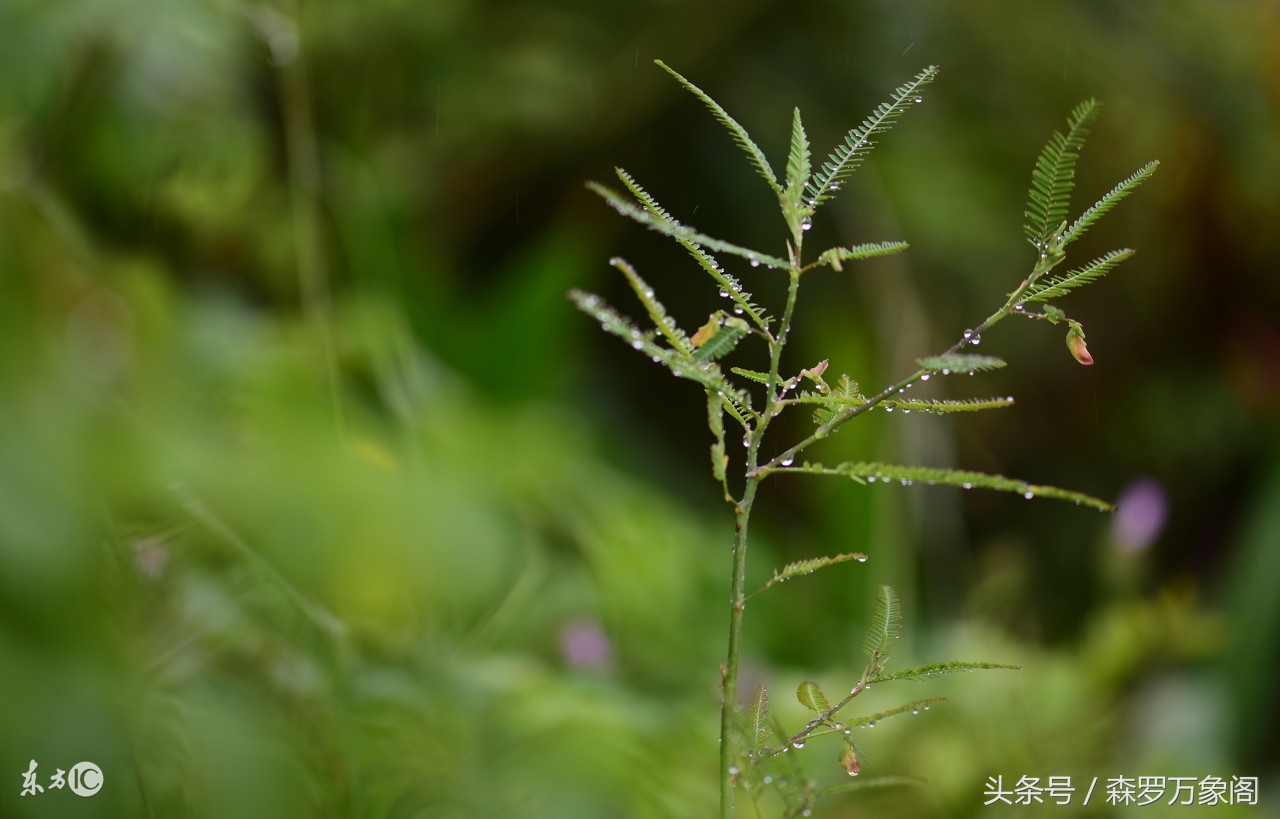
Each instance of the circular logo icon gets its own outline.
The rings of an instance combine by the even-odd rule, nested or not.
[[[83,797],[93,796],[101,789],[103,782],[102,772],[96,764],[86,761],[82,761],[73,766],[69,771],[68,784],[71,791],[77,795]]]

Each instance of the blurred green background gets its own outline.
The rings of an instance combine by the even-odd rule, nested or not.
[[[943,76],[815,222],[811,244],[908,239],[909,253],[806,279],[789,370],[824,359],[869,387],[885,383],[989,314],[1030,267],[1020,225],[1030,165],[1077,101],[1095,95],[1107,105],[1079,166],[1077,210],[1153,157],[1162,170],[1077,245],[1076,262],[1124,245],[1140,252],[1110,278],[1062,303],[1088,329],[1093,368],[1070,359],[1059,328],[1007,321],[982,342],[1008,369],[935,387],[937,397],[1015,394],[1016,407],[972,418],[868,416],[815,454],[990,470],[1122,500],[1117,516],[999,494],[780,479],[763,487],[748,582],[793,559],[858,549],[872,558],[770,591],[748,610],[747,677],[768,684],[785,719],[802,720],[789,692],[804,678],[836,691],[853,682],[875,584],[893,583],[907,607],[900,663],[961,659],[1022,663],[1026,669],[883,687],[871,708],[942,694],[949,704],[866,732],[864,772],[918,775],[927,786],[831,800],[818,816],[1126,815],[1136,807],[983,806],[986,777],[1069,776],[1259,776],[1260,807],[1168,807],[1179,816],[1280,815],[1280,594],[1280,238],[1280,9],[1273,3],[867,0],[662,2],[90,0],[5,0],[0,13],[0,816],[687,817],[714,813],[718,662],[722,662],[731,519],[708,475],[702,397],[598,331],[563,295],[583,286],[638,314],[607,258],[625,255],[691,330],[719,301],[679,248],[608,211],[580,183],[624,166],[677,216],[712,234],[779,254],[785,233],[768,192],[705,109],[650,63],[660,57],[717,97],[781,167],[796,105],[821,153],[921,66],[941,64]],[[19,795],[32,759],[41,782],[85,759],[103,768],[101,793]],[[809,777],[839,781],[838,747],[813,741],[802,756]],[[764,301],[782,291],[766,272],[730,269]],[[792,441],[810,429],[800,413],[780,425]]]

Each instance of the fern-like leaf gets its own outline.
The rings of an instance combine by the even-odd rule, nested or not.
[[[845,261],[865,259],[880,256],[895,254],[909,248],[908,242],[891,242],[868,243],[847,247],[839,247],[829,249],[820,254],[815,264],[819,266],[828,264],[838,271],[843,271],[842,263]]]
[[[806,189],[809,207],[814,209],[833,196],[843,182],[860,164],[876,143],[873,138],[890,130],[902,113],[918,101],[921,90],[937,76],[938,70],[934,65],[923,70],[910,82],[896,89],[889,101],[883,103],[858,126],[850,130],[845,137],[843,144],[837,147],[823,164],[821,170],[814,174]]]
[[[768,692],[764,685],[759,685],[747,710],[747,718],[748,726],[754,738],[754,745],[758,746],[767,742],[772,732],[768,719],[769,713],[769,705]]]
[[[1084,146],[1090,127],[1100,111],[1101,104],[1092,98],[1079,104],[1069,116],[1066,134],[1055,131],[1040,154],[1032,174],[1032,184],[1025,214],[1028,220],[1024,228],[1029,241],[1038,248],[1047,248],[1050,239],[1067,217],[1070,194],[1074,186],[1074,171],[1080,149]]]
[[[640,300],[657,329],[668,341],[673,348],[687,354],[693,352],[694,348],[687,336],[679,329],[668,315],[664,306],[655,298],[653,288],[648,285],[625,260],[615,257],[609,262],[621,271]]]
[[[872,727],[881,720],[906,713],[917,714],[922,711],[929,710],[933,705],[946,702],[946,698],[929,698],[911,702],[904,705],[873,714],[842,720],[844,725],[849,728]]]
[[[1134,255],[1135,251],[1131,249],[1122,249],[1110,252],[1092,261],[1083,267],[1069,272],[1059,277],[1035,284],[1027,292],[1022,301],[1035,302],[1060,297],[1075,289],[1091,283],[1103,277],[1119,264]]]
[[[830,710],[830,705],[820,687],[816,682],[808,681],[802,681],[797,688],[796,696],[801,705],[815,712],[822,713]]]
[[[802,123],[799,108],[794,108],[792,138],[788,159],[786,184],[780,196],[783,216],[793,233],[801,230],[803,221],[812,212],[801,205],[805,187],[808,183],[810,174],[810,145]]]
[[[842,374],[836,385],[827,393],[820,394],[807,391],[803,392],[798,400],[803,403],[821,403],[814,411],[813,420],[819,426],[826,424],[851,407],[866,403],[866,398],[859,392],[857,382],[851,380],[847,374]]]
[[[1062,242],[1064,246],[1081,235],[1100,218],[1154,173],[1159,165],[1159,161],[1151,161],[1115,187],[1074,221],[1063,235]]]
[[[947,674],[983,670],[1001,669],[1010,670],[1021,670],[1021,666],[1010,664],[982,662],[949,661],[916,667],[886,674],[881,674],[869,679],[867,683],[874,683],[904,680],[919,680]]]
[[[709,427],[713,435],[713,443],[711,449],[711,458],[714,478],[724,486],[726,494],[728,496],[727,477],[726,473],[728,458],[725,443],[725,433],[723,421],[724,401],[715,393],[707,391],[708,402],[707,409]]]
[[[726,317],[718,311],[719,315],[713,315],[711,321],[717,324],[701,344],[697,335],[692,339],[697,349],[690,358],[696,363],[700,363],[717,360],[732,351],[749,332],[750,328],[744,320],[733,317]]]
[[[767,159],[761,150],[750,137],[745,129],[705,92],[660,60],[655,60],[656,64],[668,73],[704,103],[712,113],[731,133],[734,139],[746,154],[757,170],[775,193],[781,194],[782,190]]]
[[[880,402],[886,409],[893,408],[907,412],[918,411],[928,414],[946,414],[958,412],[973,412],[1012,406],[1014,402],[1013,396],[1003,398],[997,397],[982,399],[952,400],[932,400],[890,399]]]
[[[731,372],[755,382],[762,384],[767,384],[769,380],[768,373],[736,367],[732,367]]]
[[[606,303],[597,295],[574,289],[568,295],[578,308],[600,322],[602,329],[628,342],[633,348],[642,352],[667,368],[677,377],[694,381],[724,399],[726,410],[745,427],[748,416],[759,418],[751,406],[750,396],[729,382],[714,362],[695,363],[684,353],[654,344],[653,335],[643,333]]]
[[[918,365],[929,373],[954,374],[984,372],[1004,367],[1006,362],[996,357],[980,355],[950,353],[938,356],[929,357],[917,360]]]
[[[882,672],[889,656],[899,636],[901,625],[901,610],[896,593],[889,585],[880,585],[876,593],[876,605],[864,643],[864,653],[867,657],[871,677],[879,676]]]
[[[772,473],[796,473],[845,476],[861,483],[898,483],[905,486],[915,484],[956,486],[967,489],[980,488],[1021,494],[1028,499],[1039,497],[1063,500],[1105,511],[1113,511],[1112,505],[1098,498],[1082,493],[1051,486],[1034,484],[997,475],[965,470],[895,465],[878,462],[847,462],[832,468],[806,462],[801,466],[767,468]]]

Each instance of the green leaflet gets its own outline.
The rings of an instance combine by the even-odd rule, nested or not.
[[[724,294],[741,307],[747,317],[763,329],[767,329],[770,320],[761,308],[754,303],[751,294],[744,289],[739,281],[723,269],[722,265],[696,242],[682,234],[678,235],[654,228],[674,238],[717,283]],[[623,169],[615,167],[615,173],[627,188],[645,207],[653,218],[670,227],[679,225],[656,201],[647,191],[643,188]],[[748,257],[754,267],[760,263],[759,258]],[[608,195],[600,192],[608,190],[601,188],[596,191],[612,203]]]
[[[816,712],[822,713],[830,710],[830,705],[818,684],[811,681],[802,681],[797,688],[796,696],[800,704]]]
[[[746,130],[706,93],[660,60],[655,60],[656,64],[671,75],[682,85],[696,96],[710,109],[713,114],[731,133],[734,139],[748,156],[754,166],[775,193],[782,193],[781,188],[767,159],[761,150],[751,139]]]
[[[908,242],[888,242],[866,243],[845,248],[841,247],[831,248],[821,253],[815,266],[829,265],[838,271],[843,271],[842,262],[895,254],[909,248]]]
[[[602,197],[618,212],[651,229],[685,243],[739,256],[751,262],[777,268],[785,268],[789,265],[785,260],[708,236],[671,219],[665,219],[649,211],[636,207],[610,189],[593,182],[588,182],[587,187]]]
[[[890,100],[881,104],[858,126],[850,130],[845,137],[843,144],[838,146],[823,164],[821,170],[814,174],[806,189],[809,207],[815,208],[834,196],[842,183],[860,164],[876,143],[873,138],[890,130],[902,113],[920,100],[920,91],[937,76],[938,70],[937,66],[930,66],[923,70],[910,82],[896,89]]]
[[[933,705],[947,701],[946,698],[930,698],[911,702],[901,706],[877,713],[855,718],[851,720],[847,719],[842,720],[845,725],[852,728],[863,727],[872,727],[881,720],[905,713],[915,714],[929,709]]]
[[[769,379],[768,373],[761,372],[737,367],[731,367],[730,371],[740,376],[752,381],[763,384],[767,384]]]
[[[730,352],[750,331],[749,325],[741,319],[733,317],[725,317],[722,312],[717,316],[713,316],[713,320],[718,320],[718,325],[703,343],[697,344],[697,335],[694,339],[697,349],[690,358],[696,363],[700,363],[717,360]]]
[[[803,230],[803,221],[811,214],[811,210],[802,206],[802,197],[810,175],[810,146],[802,124],[799,108],[794,108],[792,137],[787,166],[787,182],[780,196],[783,216],[794,236]]]
[[[772,732],[768,719],[768,711],[769,707],[768,692],[764,685],[759,685],[747,710],[747,720],[749,729],[752,733],[756,747],[767,742]]]
[[[1128,178],[1121,182],[1116,187],[1078,217],[1063,235],[1062,242],[1064,246],[1080,236],[1103,215],[1154,173],[1160,163],[1153,160],[1145,165]]]
[[[687,354],[693,352],[694,348],[689,339],[668,315],[663,305],[654,298],[654,291],[634,270],[625,260],[617,257],[610,260],[611,264],[623,272],[633,290],[639,298],[657,329],[668,341],[673,348]]]
[[[923,358],[917,360],[919,366],[930,373],[953,374],[983,372],[1004,367],[1006,362],[996,357],[981,355],[951,353],[942,355]]]
[[[1050,280],[1033,285],[1023,297],[1023,301],[1033,302],[1043,301],[1065,295],[1070,291],[1091,283],[1103,277],[1118,264],[1133,256],[1135,251],[1131,249],[1122,249],[1110,252],[1092,261],[1083,267]]]
[[[695,363],[683,353],[653,344],[652,334],[643,334],[627,320],[618,314],[597,295],[574,289],[569,292],[569,296],[576,306],[600,322],[602,329],[629,342],[633,348],[650,356],[669,369],[675,376],[697,382],[725,400],[725,408],[741,423],[746,425],[746,416],[756,417],[749,395],[728,382],[714,362]]]
[[[876,605],[864,643],[864,653],[868,658],[869,677],[879,676],[882,672],[889,656],[899,636],[901,627],[901,611],[896,593],[889,585],[880,585],[876,593]]]
[[[1066,135],[1055,131],[1042,151],[1033,170],[1031,187],[1025,213],[1028,221],[1024,228],[1028,240],[1036,247],[1045,250],[1049,248],[1050,240],[1066,219],[1070,194],[1074,186],[1074,171],[1079,151],[1086,141],[1090,127],[1100,111],[1101,104],[1096,100],[1090,99],[1079,104],[1069,116]]]
[[[813,419],[814,423],[820,426],[830,422],[847,409],[864,404],[868,401],[859,391],[857,382],[851,380],[847,374],[842,374],[834,387],[827,393],[816,393],[804,391],[797,400],[802,403],[816,403],[821,404],[814,410]]]
[[[915,484],[959,486],[966,489],[981,488],[1021,494],[1026,498],[1040,497],[1064,500],[1106,511],[1113,511],[1112,505],[1098,498],[1082,493],[1051,486],[1034,484],[1002,476],[965,470],[895,465],[878,462],[848,462],[832,468],[806,462],[802,466],[768,468],[769,473],[798,473],[846,476],[860,483],[899,483],[904,486]]]
[[[931,664],[875,676],[868,680],[868,683],[875,683],[902,680],[918,680],[946,674],[982,670],[1002,669],[1011,670],[1021,670],[1021,666],[1011,664],[979,662],[951,661]]]
[[[1012,406],[1015,402],[1012,396],[1003,398],[997,397],[982,399],[951,400],[935,399],[914,400],[908,399],[888,399],[881,402],[881,406],[902,410],[907,412],[918,411],[928,414],[945,414],[959,412],[972,412]]]
[[[714,439],[711,449],[711,457],[714,478],[724,486],[726,496],[729,495],[726,472],[728,459],[725,444],[725,434],[723,420],[724,403],[719,395],[708,390],[707,395],[707,402],[708,423]]]

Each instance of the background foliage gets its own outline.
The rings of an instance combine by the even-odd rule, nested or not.
[[[1280,550],[1280,289],[1276,273],[1280,14],[1272,3],[938,2],[531,3],[460,0],[249,4],[224,0],[15,0],[0,7],[0,814],[19,816],[701,816],[714,806],[715,689],[729,533],[706,462],[700,396],[602,337],[563,297],[575,285],[625,301],[608,256],[625,254],[690,327],[719,304],[679,250],[617,218],[579,184],[624,164],[678,216],[734,242],[775,231],[769,196],[698,104],[650,63],[658,57],[708,89],[780,162],[796,104],[815,143],[828,144],[924,64],[944,67],[928,101],[892,134],[813,228],[833,245],[902,237],[913,250],[813,281],[792,354],[877,385],[987,313],[1027,261],[1020,230],[1027,175],[1045,136],[1081,98],[1107,103],[1081,165],[1077,199],[1090,201],[1151,156],[1162,172],[1087,238],[1080,257],[1124,243],[1140,251],[1114,278],[1075,297],[1097,365],[1079,368],[1054,332],[1007,324],[982,343],[1011,366],[976,378],[1017,406],[978,418],[866,417],[829,444],[831,459],[963,465],[1122,499],[1117,517],[1000,495],[793,480],[766,485],[751,575],[827,551],[865,551],[871,560],[770,590],[750,611],[748,655],[756,681],[852,682],[875,586],[889,582],[902,593],[907,620],[903,662],[961,655],[1022,664],[1026,670],[915,684],[912,697],[949,696],[947,706],[867,734],[863,769],[923,776],[929,786],[875,797],[893,816],[976,816],[986,776],[1257,775],[1275,813]],[[47,776],[84,758],[102,766],[108,784],[96,798],[18,795],[29,759]],[[838,748],[806,750],[816,774],[839,778]],[[772,284],[746,269],[736,273],[764,301]],[[852,798],[826,814],[859,815]]]

